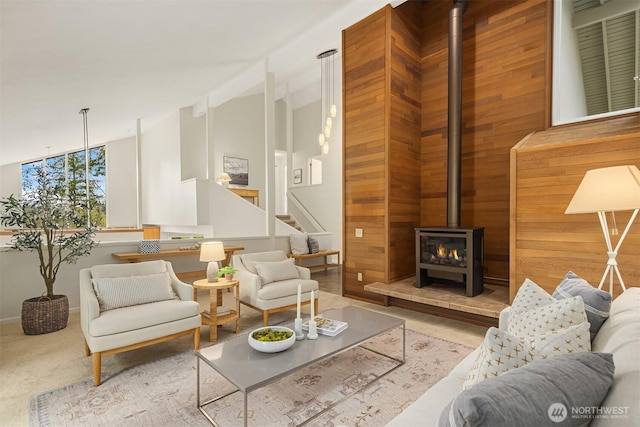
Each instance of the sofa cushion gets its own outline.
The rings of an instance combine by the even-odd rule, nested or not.
[[[142,276],[152,274],[167,272],[167,262],[163,260],[154,260],[137,263],[117,264],[112,264],[98,265],[91,267],[91,276],[93,279],[98,278],[110,278],[132,276]]]
[[[290,243],[291,253],[295,255],[300,255],[309,254],[308,237],[307,233],[302,233],[298,234],[290,234]]]
[[[314,280],[296,279],[291,279],[278,282],[276,282],[264,285],[257,293],[257,298],[264,300],[271,300],[291,296],[294,300],[294,304],[297,296],[298,283],[301,285],[301,292],[304,294],[312,291],[313,290],[318,291],[318,282]]]
[[[459,394],[441,413],[438,426],[478,426],[482,425],[496,427],[555,425],[556,422],[563,422],[559,425],[585,426],[585,418],[572,416],[571,408],[591,408],[600,406],[613,382],[614,366],[612,355],[607,353],[592,353],[587,352],[563,355],[548,360],[534,361],[518,369],[514,369],[500,376],[486,380]]]
[[[272,262],[256,262],[254,263],[257,273],[261,278],[264,285],[274,282],[291,279],[296,279],[300,277],[298,270],[295,266],[294,259],[285,259],[287,260]]]
[[[559,300],[573,297],[578,295],[582,297],[584,302],[586,315],[590,324],[590,337],[593,339],[603,323],[608,318],[611,304],[611,294],[594,287],[571,271],[569,271],[565,276],[552,295],[555,299]]]
[[[198,303],[194,301],[168,300],[138,306],[124,307],[103,312],[99,317],[91,321],[89,325],[89,333],[94,337],[113,335],[140,329],[156,325],[160,325],[179,320],[188,318],[199,315],[200,308]]]
[[[244,254],[240,255],[241,262],[247,270],[254,274],[258,274],[254,263],[261,262],[271,262],[282,261],[288,259],[285,253],[279,249],[275,251],[261,252]]]
[[[533,309],[551,304],[554,300],[552,296],[534,282],[527,278],[518,290],[511,306],[511,315],[517,315]]]
[[[554,331],[587,322],[587,318],[585,312],[582,297],[578,296],[571,298],[555,301],[550,304],[517,314],[511,313],[508,326],[508,332],[513,335],[520,336],[533,335],[550,331]]]
[[[171,286],[171,279],[168,272],[138,276],[112,277],[101,277],[92,279],[92,284],[98,300],[101,311],[110,310],[125,307],[178,298]]]

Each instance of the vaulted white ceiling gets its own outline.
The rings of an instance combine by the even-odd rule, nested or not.
[[[1,50],[0,81],[0,164],[19,162],[83,147],[82,108],[91,108],[88,116],[90,145],[94,145],[135,134],[136,120],[140,118],[143,129],[179,108],[196,104],[220,102],[258,86],[266,70],[274,73],[277,85],[292,92],[319,80],[320,66],[315,56],[324,50],[340,47],[340,31],[390,2],[381,0],[94,0],[1,0],[0,5]]]

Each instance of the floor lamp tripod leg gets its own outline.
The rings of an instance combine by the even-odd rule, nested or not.
[[[618,268],[616,264],[614,267],[615,272],[620,283],[621,287],[624,293],[626,290],[626,288],[620,273]]]
[[[604,282],[611,268],[611,265],[607,265],[598,287],[598,289],[602,289]],[[611,295],[612,293],[612,287],[613,283],[612,279],[613,279],[611,276],[609,286],[609,291]]]

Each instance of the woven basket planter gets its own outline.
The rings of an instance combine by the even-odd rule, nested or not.
[[[25,335],[36,335],[49,333],[64,329],[67,325],[69,314],[69,307],[67,295],[56,295],[51,298],[45,297],[37,297],[24,300],[22,306],[22,327]]]

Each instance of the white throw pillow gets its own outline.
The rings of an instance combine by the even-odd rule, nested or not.
[[[555,299],[534,282],[527,278],[518,290],[510,309],[510,316],[516,315],[539,307],[548,305],[554,302]]]
[[[494,327],[489,329],[481,346],[477,357],[462,387],[464,391],[477,383],[487,379],[501,375],[509,370],[521,367],[534,360],[542,360],[554,357],[558,355],[590,351],[589,322],[584,323],[555,331],[550,331],[540,334],[521,337],[514,336]]]
[[[308,236],[305,232],[301,234],[290,234],[290,241],[291,253],[295,255],[300,255],[309,254],[308,240]]]
[[[531,361],[532,357],[522,340],[492,326],[487,332],[471,370],[462,386],[463,391],[469,388],[477,383],[492,377],[496,377],[510,370],[523,366]]]
[[[577,296],[559,301],[514,315],[510,315],[508,327],[508,332],[512,335],[523,337],[523,336],[541,334],[551,331],[555,331],[583,323],[587,321],[583,300],[581,296]]]
[[[168,272],[139,276],[115,277],[104,277],[91,279],[100,307],[100,311],[104,311],[124,307],[178,298],[171,286],[171,280]]]
[[[299,272],[294,263],[294,259],[287,259],[287,260],[275,262],[257,262],[254,264],[258,274],[261,278],[264,285],[270,283],[284,280],[300,278]]]

